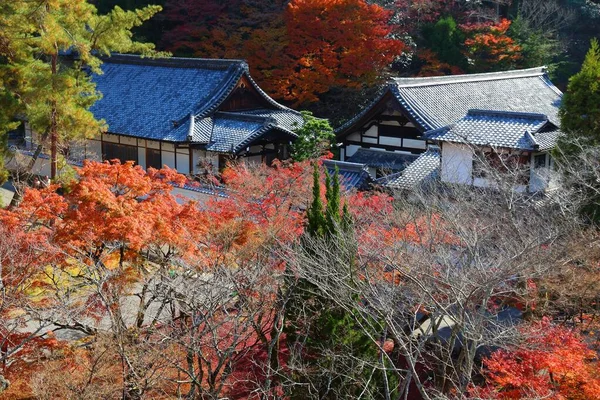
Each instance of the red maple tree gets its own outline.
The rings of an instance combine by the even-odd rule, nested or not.
[[[523,331],[529,338],[525,347],[512,350],[498,350],[484,361],[485,386],[481,388],[473,388],[471,394],[476,398],[507,399],[535,398],[580,400],[600,399],[600,370],[595,352],[591,350],[580,335],[570,329],[554,325],[546,318]]]
[[[223,5],[213,0],[200,3],[193,0],[181,0],[166,3],[165,17],[174,27],[165,34],[161,47],[178,54],[208,57],[241,58],[246,59],[256,80],[270,94],[279,99],[288,101],[296,106],[318,100],[318,96],[334,86],[353,87],[372,84],[381,76],[381,72],[404,49],[403,42],[389,37],[393,27],[388,25],[392,12],[363,0],[301,0],[266,2],[241,0]]]

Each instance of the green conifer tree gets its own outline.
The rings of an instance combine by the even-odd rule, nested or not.
[[[377,393],[383,374],[378,371],[367,377],[363,376],[366,371],[356,367],[363,362],[377,363],[377,349],[371,338],[358,323],[361,318],[357,311],[351,311],[341,306],[331,297],[331,293],[322,292],[323,288],[313,283],[310,279],[300,278],[295,281],[286,311],[288,345],[292,349],[299,352],[294,355],[302,358],[305,369],[289,377],[298,385],[293,385],[289,394],[291,399],[304,399],[316,394],[312,390],[318,390],[318,399],[355,398],[366,388],[356,383],[361,381],[370,382],[368,391],[363,392]],[[327,203],[324,208],[321,198],[319,166],[315,165],[313,176],[313,198],[310,207],[307,211],[307,228],[300,249],[304,257],[314,258],[313,263],[332,263],[331,267],[343,272],[350,271],[343,279],[346,287],[354,285],[355,253],[357,249],[352,242],[352,220],[346,202],[340,211],[341,195],[339,173],[337,168],[332,176],[325,170],[325,196]],[[321,277],[317,279],[341,279],[334,274],[333,278]],[[327,255],[321,254],[324,248],[330,249]],[[369,326],[377,326],[376,321],[369,321]],[[359,302],[359,298],[353,298],[351,302]]]
[[[313,197],[310,208],[307,211],[307,233],[312,236],[318,236],[322,237],[324,235],[325,221],[323,214],[323,209],[324,209],[321,197],[321,192],[319,168],[318,164],[314,163],[313,180]]]
[[[561,107],[559,114],[561,119],[561,127],[563,131],[567,133],[567,138],[560,144],[565,145],[570,139],[577,138],[589,139],[591,144],[600,144],[600,46],[597,40],[595,39],[591,41],[591,46],[586,56],[580,72],[573,76],[569,81],[567,92],[563,96]]]
[[[591,221],[600,222],[600,196],[597,194],[600,190],[595,174],[588,176],[577,169],[571,167],[577,165],[582,151],[600,146],[600,44],[594,39],[586,56],[580,72],[575,75],[570,79],[567,91],[563,97],[559,114],[561,119],[561,129],[565,132],[565,136],[560,137],[554,155],[558,164],[564,163],[567,167],[563,171],[572,171],[566,174],[571,177],[578,190],[585,194],[588,200],[581,213]]]
[[[332,180],[327,170],[325,171],[326,175],[326,186],[328,187],[327,194],[327,204],[325,216],[328,232],[334,236],[341,227],[342,215],[340,212],[340,192],[339,171],[336,166]]]
[[[302,114],[304,120],[304,124],[294,130],[298,137],[292,146],[291,156],[296,161],[303,161],[309,159],[315,159],[322,156],[326,152],[331,150],[331,145],[335,140],[335,133],[328,120],[314,117],[310,111],[303,111]]]

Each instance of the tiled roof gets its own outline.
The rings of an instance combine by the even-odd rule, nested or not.
[[[429,140],[465,143],[475,145],[526,150],[540,149],[536,133],[545,126],[553,126],[545,115],[528,113],[480,110],[470,110],[465,116],[456,122],[446,127],[427,132],[425,136]],[[551,143],[553,135],[542,134],[545,146],[554,147]]]
[[[546,131],[543,130],[535,134],[534,136],[539,146],[539,150],[542,151],[553,149],[556,145],[558,141],[559,137],[564,133],[557,128]]]
[[[479,74],[456,75],[437,77],[407,78],[394,78],[389,84],[367,108],[336,130],[340,134],[346,132],[368,114],[370,110],[385,98],[395,98],[415,124],[423,132],[447,126],[464,116],[469,109],[487,109],[545,114],[553,124],[559,125],[558,111],[562,96],[560,90],[554,86],[547,76],[543,67],[528,69]]]
[[[114,55],[103,60],[102,74],[92,77],[103,97],[92,106],[91,110],[97,119],[104,119],[108,125],[108,131],[112,133],[157,140],[209,144],[214,151],[229,151],[256,133],[258,129],[268,126],[288,134],[298,125],[304,123],[301,114],[275,102],[259,88],[249,75],[247,63],[240,60],[193,59],[179,58],[150,59],[127,55]],[[242,76],[246,77],[258,92],[273,109],[235,111],[227,114],[238,114],[238,117],[219,112],[220,118],[214,118],[218,108],[232,92]]]
[[[352,156],[347,159],[348,162],[368,165],[370,167],[387,168],[393,171],[398,171],[403,169],[412,162],[417,159],[418,155],[398,153],[388,151],[372,150],[363,148],[359,148]]]
[[[409,189],[426,184],[439,177],[439,173],[441,162],[441,155],[438,146],[430,146],[426,152],[422,154],[412,163],[401,172],[379,179],[375,182],[392,189]]]
[[[237,153],[241,151],[255,140],[272,131],[276,130],[283,134],[287,134],[290,140],[296,139],[296,135],[292,132],[279,127],[276,121],[265,117],[239,113],[217,112],[212,118],[212,131],[209,140],[206,145],[206,149],[210,151],[225,153]]]
[[[104,96],[92,106],[91,110],[97,118],[105,119],[109,127],[109,132],[159,140],[186,141],[188,132],[180,121],[191,114],[198,115],[223,100],[224,93],[233,88],[248,67],[242,60],[175,59],[142,59],[136,56],[117,55],[104,60],[102,67],[103,74],[92,76],[98,90]]]
[[[558,112],[562,94],[549,80],[543,67],[531,69],[479,74],[421,78],[396,78],[390,86],[397,99],[415,121],[425,130],[437,129],[453,123],[465,115],[468,109],[481,109],[537,113],[547,115],[549,120],[555,124],[559,124]]]
[[[303,125],[304,121],[302,115],[298,112],[291,110],[275,110],[260,109],[256,110],[242,110],[238,112],[240,113],[264,117],[265,118],[271,118],[276,121],[277,125],[288,130],[292,131],[299,127]]]
[[[341,184],[348,190],[356,189],[360,190],[365,189],[367,184],[370,180],[370,176],[367,169],[367,165],[333,160],[325,160],[323,163],[328,170],[330,174],[334,174],[336,167],[337,167],[340,178]]]

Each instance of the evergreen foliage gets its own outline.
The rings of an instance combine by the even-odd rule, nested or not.
[[[88,108],[101,96],[96,91],[89,72],[100,73],[101,57],[108,56],[112,52],[131,52],[155,56],[154,45],[135,42],[132,38],[131,29],[138,26],[161,10],[160,6],[149,6],[133,11],[125,11],[117,6],[107,14],[99,15],[95,7],[85,0],[64,0],[35,2],[23,0],[2,3],[0,10],[0,98],[6,99],[0,108],[2,125],[0,131],[11,129],[5,121],[13,121],[18,117],[26,120],[41,137],[42,145],[50,144],[52,157],[52,173],[55,174],[58,157],[58,145],[70,139],[92,137],[106,128],[104,123],[95,119]],[[5,103],[15,103],[18,107],[5,107]],[[43,148],[39,147],[36,157]]]
[[[568,89],[563,98],[559,114],[561,119],[561,128],[566,134],[559,139],[557,149],[554,154],[559,163],[564,161],[568,164],[577,164],[581,152],[585,149],[600,145],[600,47],[598,41],[594,39],[584,61],[580,72],[573,76],[569,81]],[[586,195],[589,201],[582,211],[589,220],[600,223],[600,198],[593,188],[597,186],[597,181],[595,177],[591,177],[592,182],[585,182],[577,185],[579,190]]]
[[[332,142],[335,141],[335,135],[333,129],[327,120],[314,117],[312,113],[308,111],[303,111],[302,114],[305,124],[294,131],[299,136],[292,146],[292,158],[296,161],[302,161],[317,158],[323,155],[331,149]]]
[[[467,61],[463,51],[463,46],[465,39],[465,34],[459,29],[455,20],[451,15],[440,20],[434,24],[428,24],[423,29],[423,35],[426,42],[426,46],[432,50],[437,56],[440,61],[451,65],[459,67],[464,70],[467,68]]]
[[[290,378],[294,383],[289,394],[292,399],[302,399],[310,397],[317,390],[320,398],[355,398],[366,387],[355,384],[366,381],[363,368],[368,364],[377,364],[378,352],[370,334],[365,332],[365,327],[358,324],[362,317],[357,310],[348,310],[342,307],[324,293],[321,288],[308,278],[302,277],[296,280],[290,302],[286,310],[288,346],[293,349],[292,356],[302,360],[302,369],[292,373]],[[331,176],[325,169],[325,196],[327,203],[323,206],[321,195],[321,183],[318,165],[315,164],[313,175],[313,198],[307,216],[305,236],[302,242],[302,250],[306,256],[313,259],[315,264],[331,263],[331,267],[341,272],[349,271],[340,282],[340,276],[319,277],[325,281],[336,280],[325,285],[341,284],[347,287],[353,287],[356,247],[351,244],[352,220],[346,203],[341,207],[341,189],[338,169]],[[376,371],[371,378],[371,385],[367,385],[375,393],[379,392],[375,387],[381,383],[382,373]],[[369,320],[368,326],[378,326],[375,321]],[[322,253],[325,246],[331,251],[326,255]],[[353,301],[361,301],[353,297]]]
[[[512,22],[508,32],[509,36],[512,37],[521,48],[521,57],[519,61],[519,66],[525,68],[531,68],[546,65],[553,71],[556,65],[557,59],[560,53],[560,46],[558,40],[549,33],[542,30],[532,28],[530,22],[518,15]]]
[[[317,163],[315,162],[313,176],[313,199],[310,207],[307,212],[307,232],[312,236],[321,237],[324,235],[325,219],[323,213],[323,204],[321,198],[321,193],[319,168]]]
[[[591,144],[600,144],[600,46],[597,40],[594,39],[584,61],[581,70],[569,80],[568,90],[563,97],[560,113],[561,123],[561,127],[568,135],[567,139],[572,138],[583,138],[591,140]]]

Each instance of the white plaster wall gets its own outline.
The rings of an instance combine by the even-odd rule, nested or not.
[[[350,145],[346,146],[346,152],[345,157],[346,159],[349,158],[355,154],[360,148],[360,146],[356,145]]]
[[[368,137],[364,136],[362,142],[365,143],[374,144],[378,144],[378,141],[376,137]]]
[[[421,140],[413,139],[403,139],[403,146],[406,147],[418,149],[426,149],[427,146],[425,141]]]
[[[472,176],[472,166],[473,158],[472,151],[463,145],[450,143],[442,143],[442,154],[441,177],[442,181],[450,183],[470,184],[473,183]]]
[[[141,167],[145,169],[147,168],[146,163],[146,148],[142,147],[138,147],[138,163]]]
[[[156,141],[146,140],[146,146],[149,148],[156,149],[160,149],[160,142]]]
[[[531,171],[530,180],[529,191],[534,192],[544,190],[550,188],[556,187],[556,178],[550,165],[550,155],[545,153],[546,163],[546,167],[542,168],[534,168],[534,157],[541,153],[532,153],[530,160]]]
[[[373,125],[362,135],[364,136],[377,137],[378,135],[378,127],[377,125]]]
[[[212,164],[215,169],[214,172],[216,173],[219,167],[219,155],[220,154],[208,151],[206,152],[205,153],[205,159],[207,162]]]
[[[175,152],[161,151],[161,158],[163,166],[165,165],[169,167],[170,168],[175,168]]]
[[[102,140],[106,142],[119,143],[119,135],[107,134],[106,133],[102,135]]]
[[[402,139],[400,138],[390,137],[384,136],[380,136],[379,141],[380,144],[393,146],[402,147]]]
[[[177,170],[179,173],[186,174],[190,174],[189,161],[189,152],[188,154],[184,154],[179,152],[176,153],[177,161]]]
[[[125,136],[121,136],[120,139],[120,143],[123,144],[134,146],[137,146],[137,139],[135,138]]]
[[[162,142],[161,145],[161,150],[165,151],[169,151],[173,152],[175,151],[175,147],[172,143]]]

